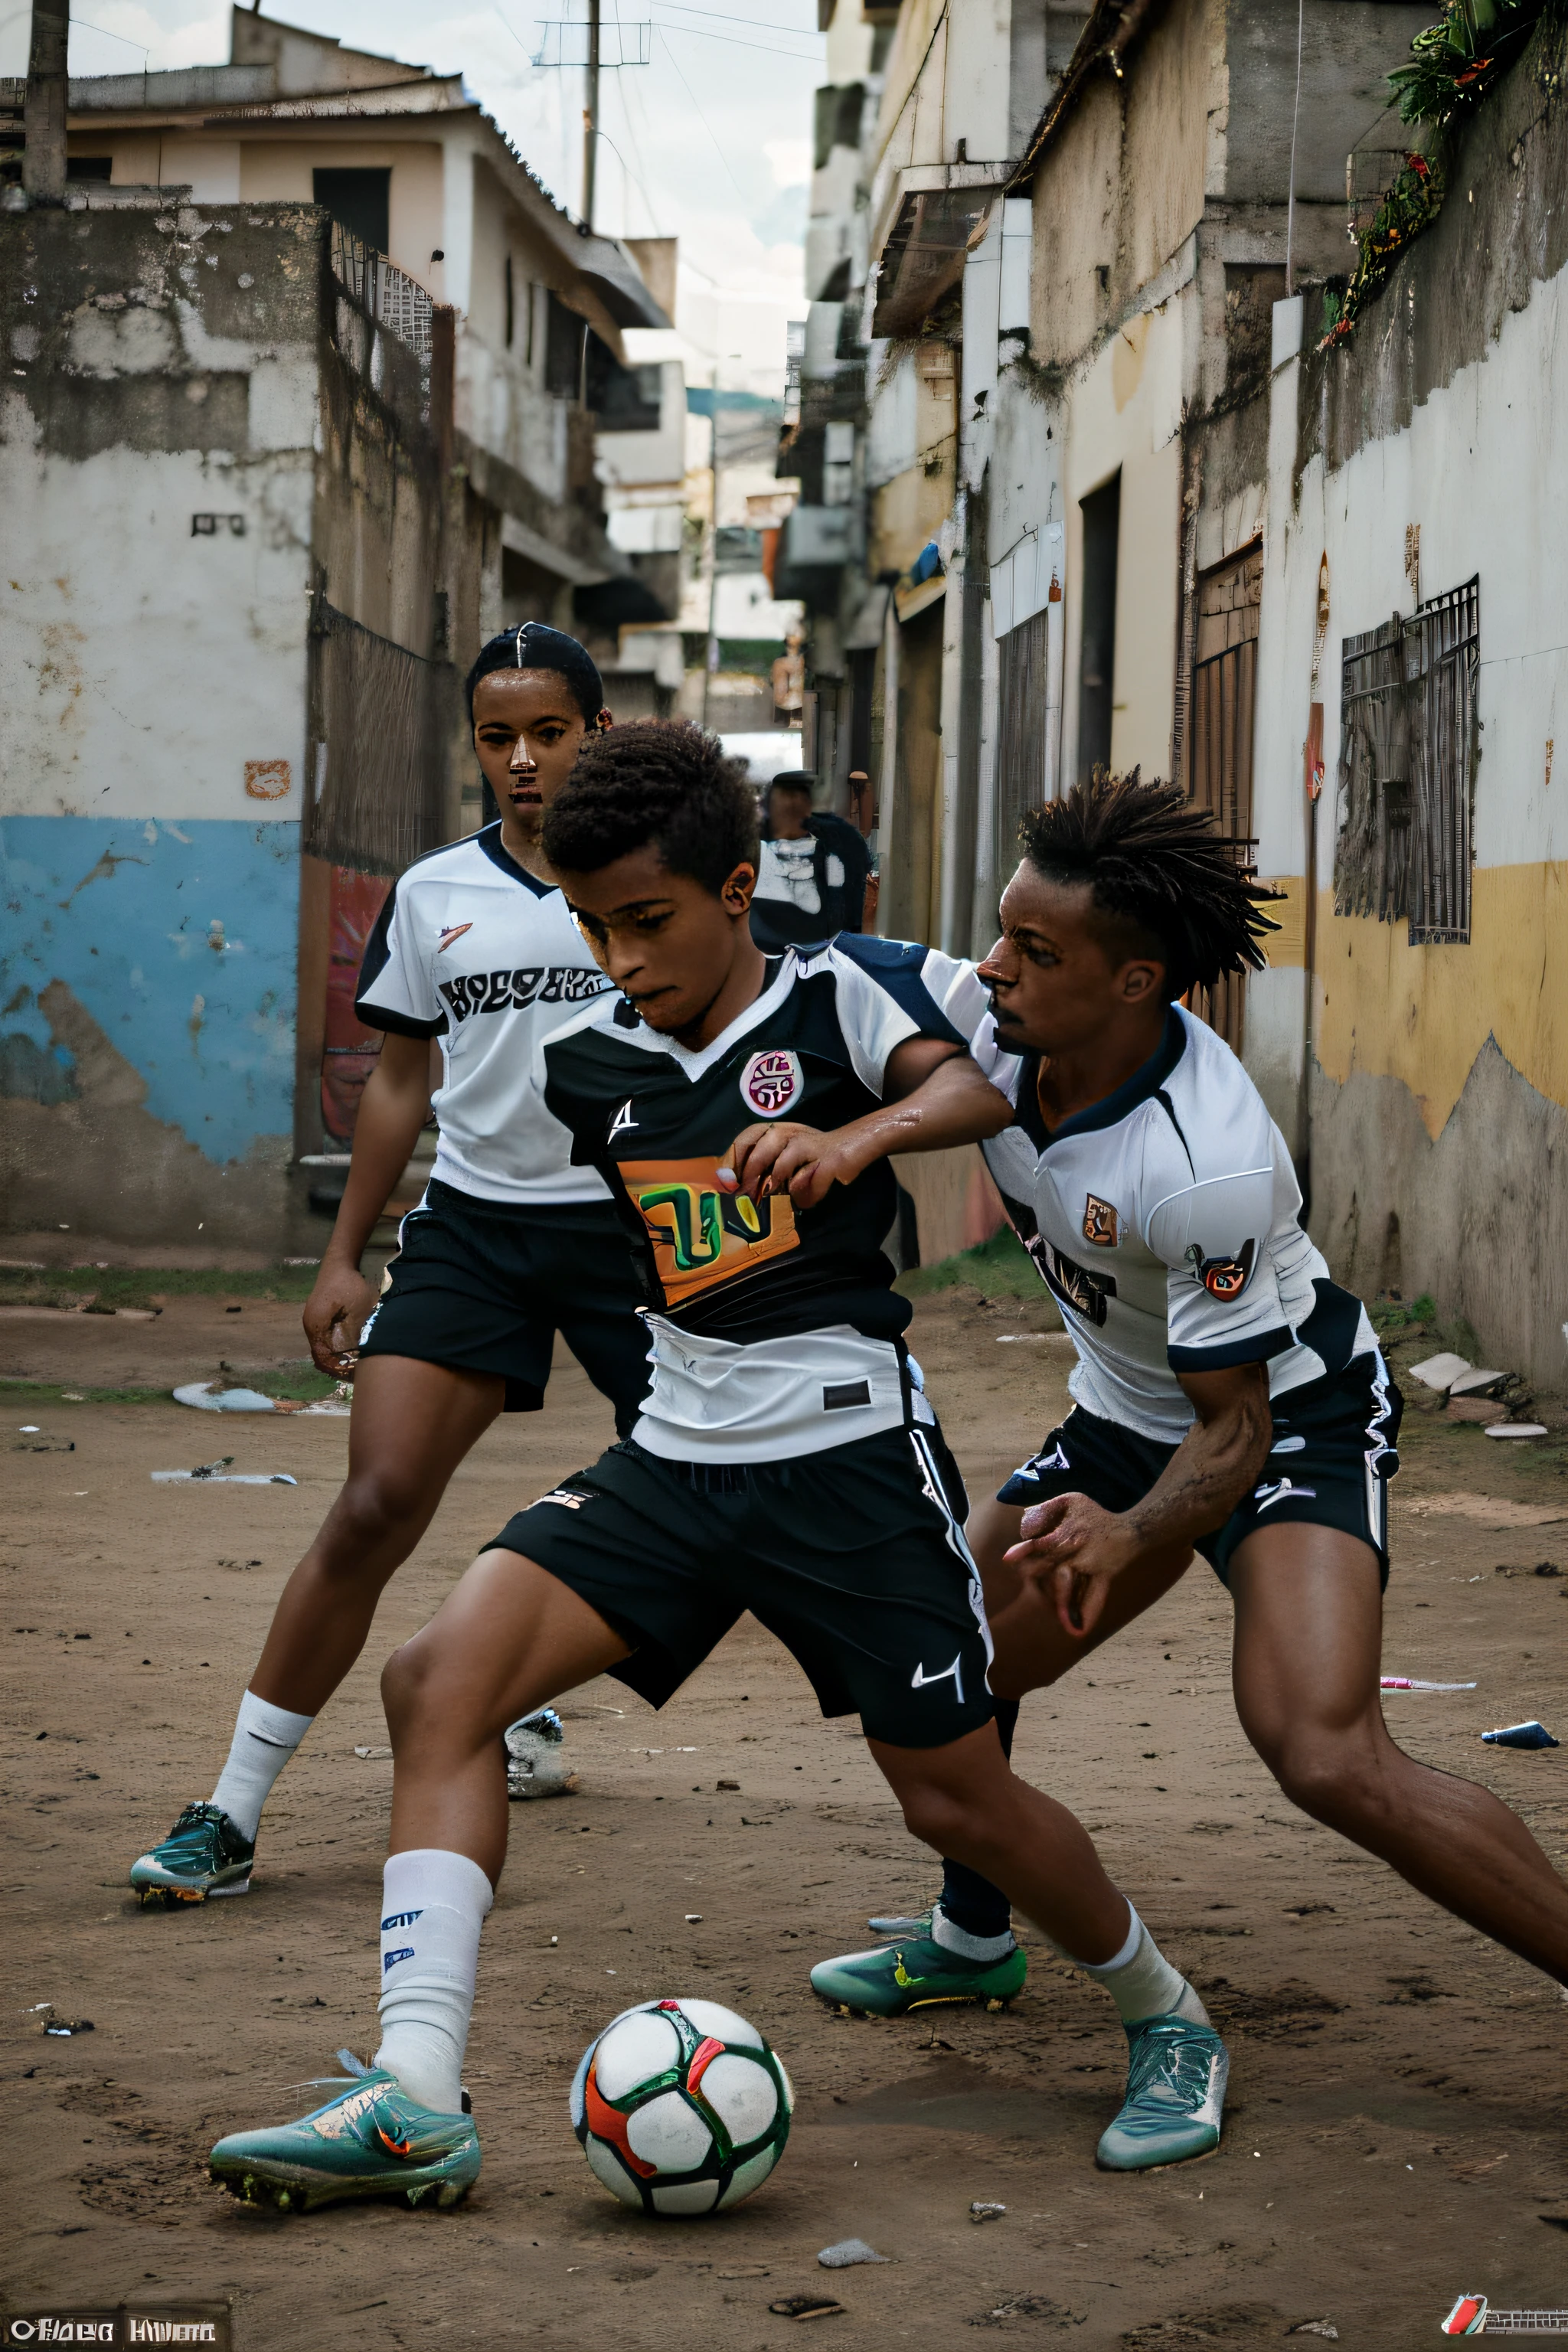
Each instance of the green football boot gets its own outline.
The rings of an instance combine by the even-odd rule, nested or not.
[[[1210,2025],[1194,2023],[1177,2015],[1158,2015],[1126,2027],[1130,2047],[1128,2090],[1121,2110],[1100,2141],[1096,2160],[1103,2169],[1137,2170],[1173,2164],[1211,2153],[1219,2144],[1229,2059],[1222,2040]]]
[[[230,2135],[218,2142],[208,2159],[211,2178],[230,2193],[251,2204],[269,2203],[281,2211],[300,2211],[346,2200],[402,2196],[412,2206],[450,2207],[460,2201],[479,2174],[481,2159],[478,2135],[468,2114],[438,2114],[414,2102],[386,2071],[365,2067],[347,2050],[337,2053],[351,2079],[326,2078],[335,2095],[325,2105],[292,2124]]]
[[[247,1893],[255,1854],[254,1842],[247,1841],[228,1815],[210,1801],[186,1805],[167,1838],[132,1864],[129,1883],[138,1891],[143,1908],[152,1901],[199,1903],[212,1897]]]
[[[836,1958],[817,1964],[810,1972],[811,1987],[821,1998],[844,2011],[892,2018],[926,2005],[975,2001],[998,2011],[1022,1991],[1028,1969],[1026,1953],[1016,1945],[998,1959],[972,1961],[937,1942],[928,1933],[904,1937],[873,1950]]]

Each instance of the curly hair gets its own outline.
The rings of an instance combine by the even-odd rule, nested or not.
[[[551,866],[565,873],[591,873],[650,843],[670,872],[689,876],[716,896],[737,866],[759,861],[758,813],[745,762],[727,756],[718,737],[686,720],[642,719],[586,738],[567,783],[544,814],[541,843]]]
[[[1019,824],[1019,839],[1026,859],[1036,871],[1058,884],[1088,884],[1108,949],[1123,955],[1156,952],[1166,969],[1165,993],[1174,1001],[1196,984],[1213,985],[1222,974],[1265,968],[1261,939],[1279,927],[1259,910],[1263,903],[1282,896],[1258,884],[1247,854],[1251,844],[1221,836],[1209,814],[1192,804],[1178,787],[1155,780],[1143,783],[1137,769],[1121,778],[1098,771],[1090,782],[1075,786],[1062,799],[1026,813]]]

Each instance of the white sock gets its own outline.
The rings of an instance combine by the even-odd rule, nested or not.
[[[933,1906],[931,1937],[938,1945],[973,1961],[986,1962],[999,1960],[1014,1949],[1016,1940],[1010,1928],[1005,1933],[992,1937],[979,1937],[954,1925],[948,1917],[940,1902]]]
[[[210,1801],[226,1813],[247,1841],[255,1842],[264,1805],[279,1773],[294,1753],[314,1718],[271,1705],[247,1690],[240,1704],[229,1755]]]
[[[392,2074],[417,2104],[448,2116],[461,2111],[461,2069],[474,1995],[481,1927],[494,1897],[489,1881],[479,1865],[467,1856],[440,1849],[416,1849],[392,1855],[384,1864],[381,1947],[381,2043],[374,2062]]]
[[[1130,1928],[1121,1948],[1107,1963],[1092,1964],[1075,1959],[1073,1963],[1107,1988],[1124,2023],[1134,2024],[1151,2017],[1175,2014],[1194,2023],[1208,2023],[1207,2013],[1195,1991],[1162,1953],[1134,1909],[1129,1905]]]

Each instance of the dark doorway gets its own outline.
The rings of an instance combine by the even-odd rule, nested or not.
[[[312,171],[314,202],[328,210],[332,218],[365,246],[385,255],[389,243],[389,168],[319,168]]]
[[[1110,766],[1115,649],[1115,628],[1121,485],[1119,472],[1108,483],[1080,501],[1083,543],[1082,575],[1082,616],[1078,772],[1080,781],[1089,781],[1096,768]]]

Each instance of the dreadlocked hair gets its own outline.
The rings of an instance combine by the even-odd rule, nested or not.
[[[1091,782],[1073,787],[1062,799],[1025,814],[1018,835],[1026,859],[1039,874],[1059,884],[1088,884],[1094,909],[1103,918],[1107,946],[1122,954],[1157,952],[1165,968],[1165,994],[1173,1001],[1196,985],[1213,986],[1222,974],[1265,968],[1261,939],[1279,927],[1260,911],[1262,904],[1283,895],[1258,885],[1247,854],[1252,845],[1219,835],[1209,814],[1193,805],[1178,787],[1155,780],[1144,783],[1136,769],[1122,778],[1097,769]]]
[[[545,856],[558,872],[592,873],[651,843],[669,871],[689,876],[716,897],[737,866],[759,861],[757,805],[745,761],[727,756],[718,737],[686,720],[641,719],[585,739],[567,783],[544,814],[541,840]]]

